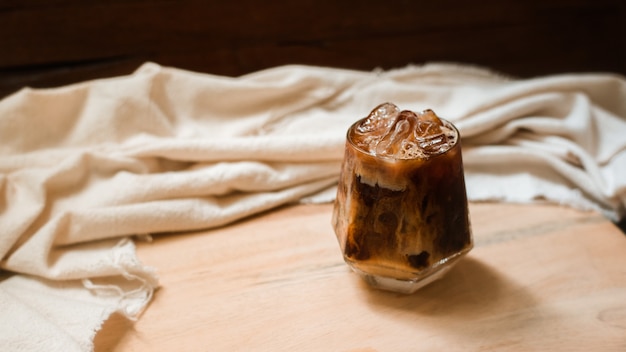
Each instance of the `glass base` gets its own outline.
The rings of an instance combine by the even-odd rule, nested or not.
[[[415,279],[407,280],[381,276],[369,274],[361,271],[355,268],[351,268],[359,275],[371,286],[378,289],[400,293],[407,294],[411,294],[425,286],[443,277],[445,273],[452,267],[451,265],[442,268],[436,272],[428,276]]]
[[[347,262],[353,271],[363,278],[370,286],[379,289],[398,293],[411,294],[431,283],[443,277],[458,261],[462,257],[468,252],[470,248],[467,249],[441,261],[436,265],[420,272],[409,278],[402,278],[370,273],[362,270],[354,263]]]

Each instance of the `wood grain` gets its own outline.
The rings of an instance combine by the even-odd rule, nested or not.
[[[384,1],[282,0],[261,3],[251,0],[125,0],[106,1],[52,0],[7,0],[0,3],[0,97],[25,86],[50,87],[90,79],[129,73],[146,61],[208,73],[235,76],[284,64],[306,64],[367,70],[398,67],[432,61],[450,61],[484,66],[512,75],[523,77],[563,72],[606,71],[626,74],[626,4],[619,0],[516,0],[508,1],[486,0],[479,3],[460,0],[425,1],[399,0]]]
[[[156,350],[267,351],[288,350],[311,351],[420,351],[447,350],[480,351],[581,350],[624,351],[626,345],[626,237],[611,223],[599,215],[555,206],[472,203],[470,209],[476,243],[475,249],[443,278],[412,295],[402,295],[371,289],[343,263],[330,223],[331,205],[303,205],[287,207],[218,229],[194,233],[159,235],[150,243],[140,243],[138,249],[141,260],[159,269],[162,286],[146,313],[134,324],[117,315],[108,321],[96,338],[96,351],[152,351]]]

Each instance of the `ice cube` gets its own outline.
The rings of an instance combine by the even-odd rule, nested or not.
[[[394,121],[400,111],[396,105],[391,103],[383,103],[372,110],[368,116],[357,128],[357,132],[362,133],[374,133],[377,135],[381,135],[386,132]]]
[[[418,113],[407,110],[400,111],[396,105],[391,103],[383,103],[372,110],[368,116],[359,123],[353,131],[351,138],[354,144],[369,154],[399,159],[429,158],[427,157],[447,151],[455,142],[454,133],[443,123],[433,111],[429,109]]]
[[[433,135],[429,135],[422,137],[417,138],[417,143],[422,150],[427,154],[437,154],[441,152],[444,152],[449,149],[448,137],[446,133],[440,133]]]
[[[386,134],[382,138],[376,147],[376,154],[386,156],[399,157],[403,149],[403,141],[411,141],[418,120],[418,116],[414,113],[406,110],[400,112]]]
[[[429,136],[433,135],[437,135],[442,133],[441,127],[443,126],[442,122],[432,110],[428,109],[419,114],[418,123],[415,130],[415,136],[416,138]]]
[[[420,147],[413,141],[408,140],[404,140],[402,143],[401,148],[396,154],[396,159],[414,159],[423,157],[423,153]]]

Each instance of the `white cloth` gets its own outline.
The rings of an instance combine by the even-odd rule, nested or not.
[[[283,66],[235,78],[196,73],[147,63],[132,75],[92,81],[54,89],[24,89],[0,101],[0,269],[0,346],[7,350],[91,351],[94,334],[111,313],[117,311],[136,318],[158,285],[157,273],[136,259],[130,235],[200,229],[220,225],[288,202],[331,200],[338,175],[347,127],[381,102],[391,101],[403,109],[420,110],[429,108],[456,124],[461,132],[469,198],[475,201],[490,200],[524,202],[547,201],[596,210],[615,220],[625,214],[626,198],[626,82],[622,76],[610,74],[573,74],[515,80],[474,67],[440,64],[408,67],[392,71],[366,72],[306,66]]]

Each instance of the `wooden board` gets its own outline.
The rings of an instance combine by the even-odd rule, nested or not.
[[[118,315],[109,320],[96,338],[96,351],[380,351],[518,351],[543,350],[626,351],[626,238],[614,225],[598,214],[547,205],[472,204],[470,208],[476,247],[443,278],[412,295],[402,295],[371,289],[344,264],[330,223],[331,205],[301,205],[282,208],[223,228],[203,232],[155,236],[154,242],[138,244],[139,255],[145,263],[155,266],[160,273],[162,286],[144,315],[135,324]]]

